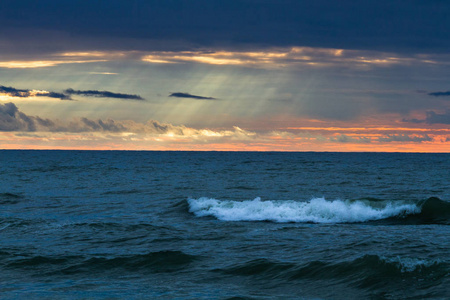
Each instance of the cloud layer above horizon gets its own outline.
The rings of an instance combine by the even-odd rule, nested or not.
[[[166,1],[122,0],[78,1],[64,2],[53,0],[4,0],[0,10],[0,132],[4,133],[3,148],[40,147],[76,148],[153,149],[348,151],[409,151],[450,152],[450,93],[450,55],[448,51],[450,44],[450,5],[444,1],[369,1],[363,2],[322,0],[311,2],[296,1],[254,0],[220,1],[180,0]]]
[[[80,148],[88,142],[94,142],[91,146],[99,142],[108,143],[111,149],[133,149],[137,144],[139,149],[144,149],[150,145],[156,149],[167,150],[176,150],[181,146],[189,150],[206,150],[210,148],[216,150],[274,150],[294,151],[299,143],[309,146],[320,144],[325,148],[329,144],[349,144],[360,145],[354,149],[361,151],[376,146],[385,146],[390,143],[401,143],[399,149],[408,150],[404,146],[414,147],[424,143],[426,148],[435,143],[444,144],[450,139],[450,130],[429,130],[423,131],[419,134],[407,129],[400,130],[407,133],[397,134],[399,128],[374,128],[348,134],[343,134],[325,127],[319,133],[318,128],[297,130],[251,132],[235,126],[230,130],[217,130],[189,128],[183,125],[176,125],[150,120],[144,123],[140,123],[130,120],[123,120],[119,121],[111,119],[103,120],[99,119],[77,118],[68,121],[44,119],[38,116],[31,116],[21,112],[14,103],[0,104],[0,132],[7,133],[0,136],[0,141],[4,142],[13,139],[17,142],[28,141],[29,145],[44,149],[52,147],[45,147],[46,142],[52,141],[54,147],[64,149],[64,140],[81,141]]]

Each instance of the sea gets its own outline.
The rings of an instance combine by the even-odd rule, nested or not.
[[[364,153],[203,152],[2,150],[0,154],[0,299],[450,299],[450,154]]]

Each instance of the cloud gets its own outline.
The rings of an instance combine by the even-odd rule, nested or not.
[[[418,118],[408,119],[404,118],[403,117],[402,122],[417,123],[415,124],[425,123],[426,120],[416,119]]]
[[[18,89],[11,87],[7,87],[0,84],[0,94],[3,94],[12,97],[26,98],[39,96],[44,97],[55,98],[63,100],[73,100],[70,96],[72,94],[88,97],[101,97],[122,99],[137,100],[146,100],[138,95],[127,94],[110,92],[111,91],[85,90],[86,91],[78,90],[74,90],[70,88],[65,90],[64,93],[59,93],[50,91],[40,90]]]
[[[372,140],[370,138],[366,137],[352,137],[348,135],[342,134],[338,134],[340,135],[334,136],[329,138],[329,140],[333,142],[346,143],[371,143]]]
[[[87,118],[81,118],[66,122],[55,120],[43,119],[37,116],[29,116],[19,110],[15,104],[11,103],[0,104],[0,131],[44,132],[64,132],[71,133],[94,132],[137,134],[162,135],[169,137],[201,139],[206,138],[211,139],[220,138],[241,139],[253,138],[256,134],[234,126],[233,130],[214,131],[207,129],[196,129],[187,127],[183,125],[175,125],[167,123],[162,123],[155,120],[151,120],[144,123],[139,123],[131,120],[119,121],[110,119],[106,120],[95,120]]]
[[[105,60],[88,60],[82,61],[68,60],[64,61],[58,60],[38,60],[20,61],[12,60],[10,61],[0,61],[0,68],[15,69],[29,69],[49,67],[53,67],[62,64],[88,63],[100,62],[107,61]]]
[[[344,134],[339,134],[328,138],[328,140],[332,142],[345,143],[358,143],[356,144],[362,143],[364,144],[377,142],[381,143],[400,142],[410,142],[417,143],[428,142],[432,142],[434,138],[426,134],[419,135],[415,134],[389,134],[377,137],[370,137],[358,135],[359,136],[351,136]]]
[[[379,137],[378,140],[380,142],[429,142],[433,141],[433,138],[432,138],[426,134],[424,135],[415,135],[397,134],[393,134],[391,135],[387,135],[384,137]]]
[[[105,120],[94,120],[86,118],[75,119],[69,122],[62,122],[58,120],[43,119],[37,116],[29,116],[21,112],[14,103],[10,103],[0,104],[0,131],[17,131],[32,132],[36,131],[49,132],[70,132],[74,133],[81,132],[124,132],[147,133],[158,133],[156,134],[172,133],[178,135],[184,135],[186,131],[193,130],[186,127],[162,123],[153,120],[146,123],[139,123],[132,121],[116,121],[111,119]]]
[[[438,124],[450,124],[450,110],[445,113],[441,114],[440,114],[433,111],[428,111],[427,110],[425,119],[415,119],[417,118],[411,119],[405,119],[401,120],[404,122],[417,123]]]
[[[365,70],[375,67],[386,67],[398,65],[424,64],[426,65],[439,63],[437,62],[443,58],[436,55],[402,55],[390,52],[386,52],[363,50],[353,50],[338,48],[330,48],[297,46],[295,47],[284,47],[268,48],[256,50],[242,51],[236,50],[232,51],[223,49],[215,51],[204,51],[200,50],[194,51],[152,51],[142,55],[141,60],[146,62],[158,64],[195,63],[214,65],[229,65],[259,68],[282,68],[299,66],[303,68],[308,67],[313,68],[336,67],[355,68]]]
[[[31,117],[19,111],[15,104],[11,103],[4,104],[0,104],[0,131],[36,131],[37,125],[44,125],[42,126],[50,127],[55,124],[51,121],[42,119],[38,117]]]
[[[444,96],[450,96],[450,91],[447,91],[443,92],[434,92],[428,93],[428,95],[437,97]]]
[[[311,130],[297,134],[285,131],[253,132],[234,126],[228,130],[199,129],[152,120],[142,123],[129,120],[123,120],[79,118],[67,121],[44,119],[37,116],[31,116],[22,112],[12,103],[0,104],[0,142],[4,149],[30,148],[37,149],[104,149],[181,150],[225,150],[229,151],[242,150],[265,151],[343,151],[422,151],[435,152],[437,148],[442,152],[448,152],[450,148],[448,131],[424,133],[393,134],[373,133],[362,131],[358,133],[352,132],[355,128],[346,128],[350,131],[345,134],[339,133],[340,128],[335,128],[331,137],[327,134]],[[355,131],[365,129],[357,127]]]
[[[447,112],[443,114],[439,114],[433,111],[428,111],[426,114],[426,123],[431,124],[450,124],[450,111],[447,111]]]
[[[256,1],[252,0],[220,1],[188,1],[184,0],[166,1],[149,0],[145,1],[88,1],[63,1],[41,0],[38,5],[32,0],[8,1],[0,11],[0,28],[4,29],[6,37],[11,37],[10,30],[17,28],[51,30],[58,30],[71,36],[93,40],[104,47],[128,47],[128,44],[104,43],[106,37],[126,38],[134,39],[138,45],[142,41],[167,39],[172,40],[182,40],[192,44],[206,46],[213,44],[231,45],[235,44],[283,46],[297,44],[325,47],[341,47],[349,49],[381,49],[423,52],[447,51],[450,45],[449,33],[450,21],[448,17],[449,8],[446,1],[407,1],[366,1],[362,2],[346,0],[338,1],[323,0],[309,1],[282,1],[274,0]],[[49,39],[57,39],[57,37],[43,35],[36,37],[43,40],[42,45],[47,45]],[[75,45],[80,44],[80,40],[70,41]],[[183,13],[181,18],[179,7],[183,7]],[[32,35],[28,33],[23,39],[26,40]],[[101,10],[101,18],[97,14]]]
[[[172,93],[168,96],[170,97],[185,98],[189,98],[203,100],[217,100],[217,98],[209,97],[200,96],[196,95],[188,94],[190,93],[174,92],[176,93]]]
[[[0,85],[0,94],[5,94],[9,96],[14,97],[26,98],[40,96],[52,98],[55,98],[63,100],[71,100],[70,96],[60,93],[48,91],[39,90],[17,89],[12,87],[8,87]]]
[[[70,88],[63,91],[68,94],[72,94],[89,97],[96,97],[115,98],[120,99],[139,100],[143,100],[145,99],[138,95],[129,94],[117,93],[116,93],[108,91],[88,90],[74,90]]]

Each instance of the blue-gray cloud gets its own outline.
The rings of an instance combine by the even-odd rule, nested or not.
[[[64,91],[65,93],[89,97],[96,97],[113,98],[129,100],[145,100],[141,96],[132,94],[128,94],[118,93],[108,91],[90,90],[74,90],[70,88]]]
[[[450,91],[447,91],[443,92],[434,92],[428,93],[428,95],[437,97],[446,96],[450,96]]]
[[[332,137],[329,138],[329,140],[333,142],[346,143],[371,143],[371,139],[367,137],[352,137],[344,134],[340,134],[340,135]]]
[[[402,134],[393,134],[391,135],[387,135],[384,137],[379,137],[378,140],[380,142],[418,142],[416,143],[431,141],[434,139],[432,138],[426,134],[421,136],[410,135]]]
[[[117,0],[77,1],[33,0],[3,0],[0,12],[0,26],[6,38],[10,38],[9,29],[33,29],[47,31],[59,31],[74,37],[95,37],[99,46],[106,37],[127,37],[139,42],[134,46],[151,47],[152,43],[144,44],[142,40],[182,40],[191,45],[209,46],[216,45],[226,45],[230,47],[241,45],[287,46],[296,45],[319,47],[392,51],[427,52],[446,52],[450,46],[450,6],[447,1],[435,0],[385,1],[321,0],[309,1],[287,0],[237,0],[231,1],[209,0],[173,0],[169,1],[151,0],[135,0],[131,1]],[[107,48],[127,48],[130,44],[102,43]],[[42,41],[52,39],[50,35],[42,33]],[[25,41],[30,37],[23,37]]]
[[[440,114],[433,111],[428,111],[426,114],[426,123],[431,124],[450,124],[450,111],[445,112],[447,113]]]
[[[217,98],[201,96],[189,94],[190,93],[175,92],[170,94],[169,97],[186,98],[196,99],[201,100],[217,100]]]
[[[52,127],[55,125],[52,121],[47,119],[43,119],[39,117],[35,117],[29,116],[19,111],[15,104],[10,102],[11,103],[0,104],[0,131],[35,131],[38,126]]]
[[[62,93],[52,92],[36,92],[31,90],[25,89],[17,89],[12,87],[8,87],[1,85],[0,86],[0,93],[6,94],[6,95],[14,97],[26,98],[36,96],[41,96],[46,97],[55,98],[63,100],[71,100],[70,96],[66,95]]]
[[[409,119],[403,119],[403,122],[417,123],[438,124],[450,124],[450,111],[446,111],[448,112],[442,114],[434,112],[435,111],[428,111],[427,110],[425,119],[415,119],[417,118]]]
[[[62,100],[71,100],[73,99],[69,96],[73,94],[88,97],[98,97],[113,98],[129,100],[146,100],[138,95],[118,93],[108,91],[88,90],[74,90],[70,88],[65,90],[64,93],[61,93],[49,91],[40,91],[25,89],[17,89],[17,88],[0,85],[0,93],[3,94],[14,97],[26,98],[38,96],[61,99]]]
[[[183,126],[177,126],[169,124],[164,124],[154,120],[145,123],[123,122],[110,119],[104,120],[99,119],[95,120],[86,118],[74,119],[68,122],[62,122],[58,120],[43,119],[38,116],[30,116],[20,111],[14,103],[10,102],[3,104],[0,103],[0,131],[31,132],[119,132],[135,132],[158,133],[165,133],[171,131],[183,134]]]

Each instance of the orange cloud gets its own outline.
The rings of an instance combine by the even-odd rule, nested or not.
[[[450,129],[442,128],[436,128],[374,127],[370,128],[358,127],[313,127],[291,127],[287,130],[265,131],[257,131],[247,130],[236,126],[219,130],[210,128],[194,128],[182,125],[175,125],[152,120],[145,123],[141,123],[133,121],[97,120],[82,118],[66,122],[58,120],[43,119],[37,116],[30,116],[23,113],[11,102],[0,106],[0,146],[4,149],[96,149],[151,150],[209,150],[232,151],[352,151],[415,152],[450,152]]]
[[[83,149],[159,150],[240,151],[300,151],[379,152],[450,152],[450,135],[437,136],[429,135],[427,139],[420,135],[400,136],[400,138],[389,141],[381,139],[386,135],[367,135],[351,134],[347,135],[335,134],[329,137],[318,135],[303,136],[286,133],[255,133],[238,129],[226,131],[215,131],[207,129],[187,129],[183,134],[171,132],[163,133],[143,133],[83,132],[76,133],[60,132],[38,132],[28,133],[8,132],[0,134],[0,143],[3,149]]]

